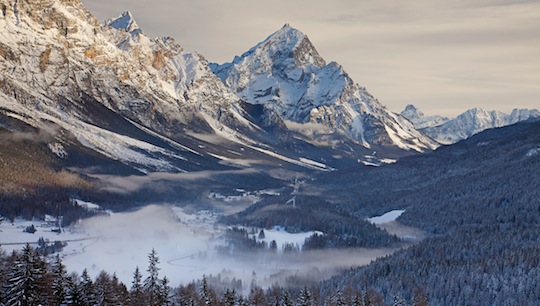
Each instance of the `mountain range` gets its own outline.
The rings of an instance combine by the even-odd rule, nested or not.
[[[148,38],[129,12],[101,23],[77,1],[57,1],[53,0],[22,2],[3,0],[0,22],[0,89],[2,128],[8,133],[51,131],[47,144],[58,164],[75,168],[84,173],[111,173],[188,172],[204,170],[219,170],[271,165],[296,170],[333,170],[361,162],[375,164],[392,161],[402,156],[433,150],[438,144],[419,132],[404,118],[389,111],[363,88],[353,82],[341,66],[335,63],[326,64],[304,34],[287,25],[231,63],[210,66],[202,55],[186,51],[170,37]],[[90,163],[90,159],[109,160],[110,168]]]
[[[1,0],[0,31],[0,128],[3,150],[9,162],[2,165],[4,173],[17,173],[18,180],[28,185],[8,184],[12,178],[5,178],[2,190],[10,190],[17,185],[22,191],[39,182],[37,173],[48,173],[64,187],[75,181],[77,186],[92,185],[109,175],[143,175],[151,173],[199,173],[203,171],[233,171],[228,173],[246,173],[283,178],[282,174],[276,175],[274,170],[297,172],[330,171],[365,165],[392,163],[404,156],[430,152],[439,146],[437,135],[428,133],[432,127],[414,127],[415,118],[391,112],[363,87],[353,81],[342,66],[334,62],[327,63],[319,54],[306,35],[287,24],[245,53],[224,64],[209,63],[201,54],[186,51],[171,37],[148,38],[129,12],[100,23],[78,0],[13,1]],[[17,171],[20,151],[35,158],[29,171]],[[75,180],[63,180],[64,173],[76,176]],[[16,141],[25,140],[24,147]]]
[[[450,118],[437,115],[430,116],[426,116],[413,105],[409,104],[400,114],[409,120],[420,131],[442,144],[450,144],[468,138],[473,135],[488,129],[510,125],[533,118],[540,118],[540,112],[536,109],[514,109],[509,115],[498,111],[487,111],[480,108],[476,108],[470,109],[454,118]]]

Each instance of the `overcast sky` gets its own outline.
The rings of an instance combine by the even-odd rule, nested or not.
[[[220,63],[230,61],[288,23],[306,34],[326,61],[335,61],[342,65],[355,81],[366,88],[392,111],[399,112],[408,104],[414,104],[427,114],[440,114],[454,116],[472,107],[509,112],[513,108],[540,108],[540,1],[498,0],[410,0],[406,1],[374,0],[194,0],[82,0],[83,4],[101,20],[119,15],[124,11],[131,11],[139,25],[149,37],[171,36],[187,50],[202,53],[209,61]]]

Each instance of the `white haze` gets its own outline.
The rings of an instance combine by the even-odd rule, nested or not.
[[[252,169],[243,169],[241,170],[234,170],[214,171],[208,170],[184,173],[152,172],[146,175],[139,175],[121,176],[97,174],[91,175],[93,177],[99,179],[102,183],[102,190],[117,193],[128,193],[143,189],[152,187],[157,181],[172,182],[184,182],[197,181],[211,178],[217,175],[232,174],[246,174],[256,172]]]
[[[91,218],[83,221],[78,225],[90,239],[69,244],[79,244],[78,253],[66,254],[64,261],[69,270],[80,273],[86,268],[94,277],[102,270],[115,274],[129,287],[131,283],[134,270],[138,266],[144,275],[148,265],[147,257],[151,250],[155,249],[160,259],[161,277],[166,276],[171,280],[171,285],[176,286],[210,275],[241,279],[245,290],[249,290],[249,286],[253,281],[262,286],[268,286],[291,275],[307,276],[310,272],[317,277],[330,277],[337,269],[366,264],[373,259],[391,253],[391,249],[356,249],[307,252],[297,255],[271,254],[270,253],[248,254],[233,257],[218,255],[214,247],[224,243],[218,238],[223,231],[223,227],[215,226],[215,217],[208,213],[203,213],[196,216],[177,213],[169,206],[148,206],[138,211]]]

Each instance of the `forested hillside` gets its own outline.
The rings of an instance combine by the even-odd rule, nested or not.
[[[490,130],[452,146],[440,148],[429,156],[408,159],[380,171],[371,171],[371,178],[380,185],[365,182],[366,173],[350,174],[341,182],[350,181],[354,183],[345,186],[354,200],[349,200],[346,206],[359,212],[374,211],[383,207],[401,208],[407,210],[398,220],[407,225],[418,227],[427,231],[431,237],[415,246],[379,260],[368,266],[352,270],[331,280],[321,287],[323,291],[350,285],[358,289],[374,288],[386,297],[399,293],[407,299],[419,288],[425,291],[432,303],[436,305],[496,305],[500,304],[521,305],[534,305],[540,298],[539,276],[540,231],[540,122],[529,122],[500,129]],[[381,197],[375,196],[380,191]]]
[[[225,224],[251,226],[262,228],[282,227],[289,232],[297,232],[320,231],[321,235],[314,235],[305,241],[304,249],[346,248],[357,247],[388,247],[395,246],[401,241],[396,235],[391,235],[365,220],[358,218],[343,210],[337,205],[328,202],[319,197],[299,195],[287,196],[268,197],[237,214],[224,217],[220,220]]]

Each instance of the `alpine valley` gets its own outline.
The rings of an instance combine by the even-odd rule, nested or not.
[[[0,0],[0,220],[14,226],[0,228],[0,242],[15,246],[22,241],[8,240],[8,231],[24,223],[24,232],[36,232],[32,222],[55,223],[59,235],[65,233],[61,226],[82,231],[60,241],[54,247],[81,242],[79,250],[61,253],[67,263],[84,254],[99,268],[106,267],[107,259],[99,261],[112,253],[123,254],[123,264],[136,260],[128,250],[142,251],[127,240],[151,233],[143,246],[148,246],[150,265],[143,292],[136,291],[137,271],[85,271],[82,276],[64,275],[72,291],[60,297],[56,285],[36,287],[27,292],[18,291],[19,268],[32,251],[30,245],[8,257],[0,250],[0,305],[14,305],[24,299],[31,305],[77,305],[73,295],[96,274],[94,297],[100,296],[100,305],[135,305],[174,305],[407,305],[509,304],[524,305],[539,301],[538,276],[540,205],[540,113],[536,110],[516,110],[509,115],[474,108],[453,119],[440,116],[426,116],[411,104],[400,114],[391,112],[335,62],[326,63],[305,34],[287,24],[229,63],[209,63],[202,54],[186,51],[171,37],[148,38],[129,11],[100,23],[78,0]],[[34,237],[43,258],[44,282],[59,276],[60,256],[53,262],[48,238]],[[158,261],[154,248],[167,251],[165,278],[151,285],[147,279],[157,279]],[[166,283],[179,266],[188,267],[192,283]],[[133,288],[106,290],[116,282],[129,284],[134,275]],[[122,221],[129,214],[136,214],[138,222]],[[242,262],[237,269],[220,262]],[[256,264],[247,276],[239,273]],[[191,265],[177,263],[181,260],[192,260]],[[167,227],[170,222],[187,228]],[[217,272],[209,267],[217,262]]]

